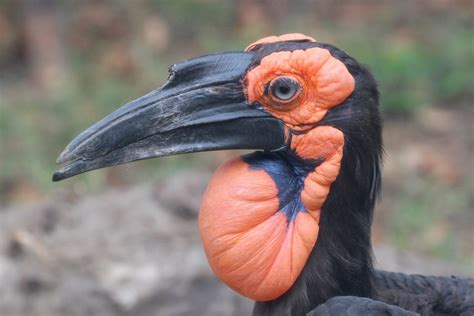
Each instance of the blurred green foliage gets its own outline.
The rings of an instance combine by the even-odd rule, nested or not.
[[[471,102],[473,95],[473,73],[474,55],[469,15],[463,8],[453,7],[422,16],[404,15],[411,8],[406,4],[381,6],[373,13],[339,16],[337,7],[319,14],[323,7],[304,2],[292,5],[287,2],[284,9],[273,8],[268,16],[242,22],[247,13],[233,1],[173,1],[155,0],[134,5],[130,3],[118,5],[106,1],[96,9],[105,11],[104,22],[89,25],[88,15],[80,10],[92,4],[64,3],[57,8],[70,23],[63,22],[65,41],[65,79],[57,90],[47,93],[36,91],[28,76],[28,69],[20,68],[19,74],[24,73],[25,77],[4,77],[0,83],[0,134],[2,146],[0,153],[1,169],[0,182],[4,186],[18,179],[29,182],[44,191],[54,187],[50,181],[55,158],[66,143],[81,130],[122,104],[156,87],[165,81],[169,64],[194,55],[227,50],[238,50],[261,36],[291,32],[303,32],[343,48],[372,70],[380,84],[382,105],[387,117],[409,115],[422,106],[461,106]],[[167,34],[166,47],[156,53],[142,39],[140,32],[149,17],[159,17]],[[103,67],[112,51],[127,49],[134,71],[114,71]],[[137,178],[150,177],[146,167],[137,169]],[[100,175],[93,174],[82,177],[88,181]],[[85,48],[74,42],[88,42]],[[374,6],[368,3],[367,10]],[[117,42],[125,44],[116,47]]]
[[[228,50],[241,50],[250,42],[264,36],[294,32],[301,32],[342,48],[372,70],[379,83],[383,111],[386,118],[409,117],[425,106],[452,107],[472,106],[474,95],[474,55],[472,17],[465,5],[437,7],[429,1],[380,2],[376,1],[352,2],[346,6],[329,1],[255,1],[184,1],[151,0],[139,2],[89,1],[60,3],[56,9],[59,16],[62,53],[61,69],[64,73],[58,88],[43,90],[31,78],[34,56],[11,45],[2,36],[2,22],[0,28],[0,47],[4,48],[0,57],[0,90],[0,199],[6,202],[12,189],[25,183],[40,194],[59,188],[49,179],[56,168],[55,159],[67,143],[79,132],[119,106],[164,83],[166,79],[168,65],[196,55]],[[413,242],[413,238],[425,238],[431,224],[449,220],[432,211],[442,208],[461,209],[470,207],[459,203],[468,203],[470,192],[462,192],[455,196],[441,194],[440,189],[432,189],[422,182],[418,186],[425,194],[412,195],[405,189],[399,199],[398,209],[393,213],[391,239],[401,247]],[[87,174],[60,184],[69,190],[99,190],[111,184],[153,180],[183,167],[212,166],[211,154],[196,154],[135,163],[132,168],[124,166]],[[12,7],[16,10],[15,1],[1,1],[0,6],[0,21],[11,21],[11,30],[25,30],[24,20],[15,20]],[[446,258],[457,254],[454,237],[449,234],[430,249],[436,254]],[[22,33],[17,33],[18,42],[28,38]],[[27,47],[28,43],[19,42],[18,48]],[[8,47],[14,47],[12,53],[8,55]]]
[[[389,214],[388,223],[389,223],[388,238],[394,246],[401,250],[409,248],[420,254],[428,255],[449,260],[453,258],[463,258],[463,264],[474,265],[474,254],[471,250],[472,234],[471,227],[473,218],[470,211],[471,195],[471,186],[459,187],[454,191],[450,191],[436,183],[421,177],[412,183],[404,182],[401,189],[393,199],[396,203],[394,210]]]
[[[445,40],[437,40],[427,44],[422,42],[394,43],[379,43],[378,47],[357,46],[354,50],[357,55],[363,56],[362,60],[369,65],[380,84],[383,110],[389,115],[408,115],[421,106],[442,106],[457,105],[470,102],[474,94],[473,88],[474,76],[473,70],[474,60],[474,54],[472,38],[472,32],[453,29],[451,34],[444,29],[445,36],[440,36]]]

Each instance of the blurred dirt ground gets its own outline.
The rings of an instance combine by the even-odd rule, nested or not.
[[[65,315],[75,316],[94,315],[250,315],[253,303],[233,292],[215,278],[209,268],[200,243],[196,220],[198,202],[210,173],[186,172],[175,176],[164,184],[147,185],[121,190],[113,190],[99,195],[75,199],[60,196],[35,206],[2,210],[0,226],[0,315],[44,316]],[[389,270],[428,274],[457,275],[474,275],[474,269],[439,261],[378,245],[375,250],[378,267]],[[185,202],[178,198],[184,194],[193,198]]]
[[[243,315],[250,314],[253,303],[233,292],[215,278],[209,268],[200,243],[196,220],[200,199],[211,174],[205,170],[201,172],[189,170],[177,173],[160,182],[112,189],[100,194],[78,196],[60,191],[50,198],[39,203],[10,206],[0,209],[0,315],[42,316],[69,315]],[[469,137],[470,126],[462,122],[470,118],[458,111],[428,109],[419,115],[420,120],[389,122],[386,126],[386,158],[384,198],[377,209],[374,232],[376,267],[393,271],[439,275],[474,276],[474,266],[462,262],[470,253],[456,254],[447,260],[434,259],[417,251],[425,242],[423,238],[443,239],[444,234],[449,234],[472,242],[472,203],[454,214],[448,211],[429,215],[432,219],[428,228],[421,226],[420,231],[408,231],[411,252],[388,246],[382,231],[395,223],[386,210],[394,195],[402,194],[413,195],[406,183],[416,181],[430,181],[449,193],[460,183],[472,180],[472,171],[461,168],[471,156],[466,150],[462,137]],[[429,123],[432,116],[442,116],[445,126]],[[460,251],[472,252],[472,244],[467,242]],[[423,207],[441,203],[436,200],[427,202]],[[423,192],[417,192],[413,198],[424,197]],[[431,227],[442,225],[433,232]],[[423,146],[413,146],[421,141]],[[472,138],[467,142],[472,146]]]

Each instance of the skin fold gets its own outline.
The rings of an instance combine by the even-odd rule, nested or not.
[[[270,113],[283,121],[291,137],[289,141],[289,150],[303,165],[310,166],[312,161],[321,160],[320,164],[312,167],[303,174],[298,174],[293,166],[284,166],[284,157],[278,157],[275,167],[277,172],[299,184],[288,202],[283,204],[280,192],[289,190],[289,185],[275,180],[270,174],[269,167],[256,170],[248,163],[240,158],[231,160],[222,166],[213,177],[204,196],[199,219],[201,237],[211,268],[222,281],[241,294],[258,301],[266,301],[278,298],[292,286],[304,267],[317,241],[321,208],[338,174],[343,153],[344,135],[340,130],[329,126],[321,126],[304,130],[303,124],[319,122],[331,108],[344,101],[354,89],[354,80],[343,63],[331,56],[326,49],[312,48],[290,52],[275,52],[263,58],[258,66],[249,71],[244,80],[249,103],[258,102]],[[282,101],[268,94],[267,87],[275,79],[283,76],[290,77],[299,83],[300,89],[294,99]],[[276,36],[253,43],[250,48],[260,44],[282,40]],[[296,205],[290,216],[286,216],[282,210],[290,202]],[[296,37],[305,40],[315,41],[305,37]]]
[[[245,296],[262,301],[275,299],[291,287],[301,271],[315,243],[319,227],[317,221],[307,212],[298,211],[295,219],[289,221],[284,213],[279,211],[278,190],[272,178],[264,170],[252,170],[249,165],[240,158],[236,158],[229,161],[219,168],[210,182],[202,203],[199,219],[201,237],[210,265],[218,277],[233,289]]]

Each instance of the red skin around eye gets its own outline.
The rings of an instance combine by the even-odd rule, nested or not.
[[[250,103],[256,101],[260,103],[274,116],[281,119],[289,126],[296,129],[301,125],[318,122],[323,118],[327,111],[343,102],[353,91],[355,87],[355,80],[342,62],[332,56],[327,49],[315,47],[304,50],[286,51],[276,52],[264,57],[258,66],[248,72],[244,81],[247,91],[247,96]],[[292,102],[278,105],[278,101],[273,100],[270,96],[265,95],[265,88],[268,83],[280,76],[289,76],[298,80],[301,86],[301,95]]]

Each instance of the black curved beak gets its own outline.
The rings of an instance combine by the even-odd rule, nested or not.
[[[243,77],[252,60],[252,53],[242,52],[230,52],[199,57],[174,65],[170,69],[170,76],[166,84],[140,98],[121,107],[81,133],[68,145],[56,162],[67,164],[53,175],[53,181],[59,181],[87,171],[149,158],[195,152],[228,149],[253,149],[276,150],[285,146],[285,131],[282,123],[264,111],[251,106],[247,103],[242,83]]]

